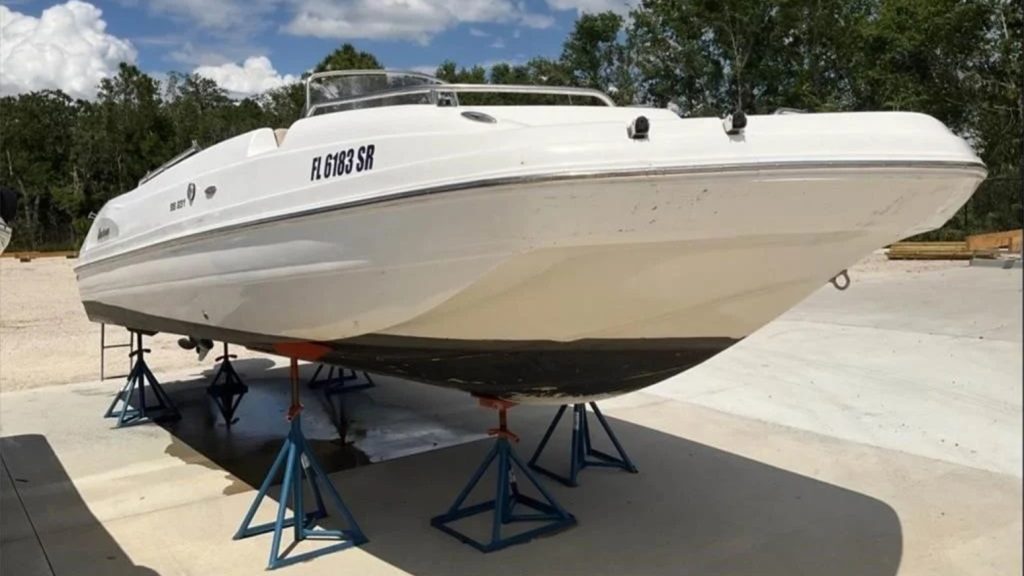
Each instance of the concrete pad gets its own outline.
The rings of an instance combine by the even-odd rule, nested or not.
[[[995,268],[1003,269],[1022,268],[1022,261],[1019,255],[1015,255],[1015,257],[1007,257],[991,259],[979,258],[973,258],[969,261],[971,266]]]
[[[485,556],[429,526],[429,518],[446,510],[490,445],[478,440],[495,418],[463,394],[393,379],[380,379],[377,388],[346,395],[331,403],[307,392],[304,419],[317,453],[370,539],[369,544],[282,569],[283,573],[322,574],[680,574],[1019,574],[1022,565],[1021,412],[1021,272],[931,264],[924,272],[850,271],[855,284],[842,294],[829,287],[720,358],[658,386],[601,404],[641,473],[587,469],[575,490],[547,483],[559,502],[576,515],[579,525],[564,532]],[[101,415],[120,384],[92,382],[5,392],[0,397],[0,450],[8,480],[1,483],[3,574],[253,574],[266,568],[270,535],[230,540],[288,427],[282,415],[287,387],[281,364],[256,358],[239,364],[250,386],[235,427],[226,429],[202,391],[210,374],[187,368],[156,372],[185,414],[183,421],[116,430]],[[511,428],[524,437],[517,450],[526,459],[555,410],[521,405],[511,412]],[[568,450],[567,424],[553,438],[545,463],[558,469]],[[277,508],[274,490],[257,517],[268,520]],[[467,528],[484,531],[486,523],[478,519]]]
[[[16,574],[28,576],[49,576],[53,575],[42,547],[14,486],[15,480],[10,475],[0,456],[0,574]]]
[[[859,283],[855,273],[852,287],[843,293],[826,286],[801,305],[730,350],[696,368],[645,390],[650,394],[682,400],[723,411],[854,441],[1018,476],[1022,476],[1022,384],[1021,301],[1022,274],[1018,271],[960,267],[885,279],[869,278]]]
[[[239,421],[228,429],[204,391],[210,376],[179,372],[180,382],[163,376],[163,385],[183,414],[182,420],[114,429],[114,420],[101,418],[120,382],[88,383],[36,389],[5,394],[0,416],[3,425],[0,443],[12,473],[32,480],[18,487],[29,513],[38,512],[37,527],[40,532],[56,532],[97,520],[102,522],[251,490],[261,483],[290,428],[285,416],[289,393],[286,368],[272,365],[261,371],[242,372],[251,389],[238,410]],[[306,437],[327,471],[338,471],[418,452],[484,438],[487,427],[493,424],[466,394],[379,377],[380,386],[369,392],[359,391],[328,402],[320,393],[307,392],[303,421]],[[344,405],[346,443],[339,441],[340,430],[332,410]],[[44,431],[47,444],[60,447],[59,462],[50,449],[40,451],[37,432]],[[89,502],[89,510],[63,504],[82,498]],[[307,365],[301,371],[302,377],[311,374],[313,366]],[[48,514],[48,510],[63,509],[61,514]],[[402,385],[397,393],[392,385]]]
[[[862,494],[621,419],[614,424],[623,441],[642,452],[643,473],[635,476],[615,471],[587,471],[585,489],[554,488],[558,498],[578,515],[580,526],[561,534],[502,552],[500,561],[472,550],[428,526],[427,519],[445,508],[489,446],[484,441],[346,471],[333,477],[372,540],[367,546],[307,563],[304,571],[313,574],[343,571],[364,574],[396,573],[394,569],[415,574],[494,573],[522,574],[554,568],[560,573],[614,572],[679,574],[681,556],[692,574],[758,568],[765,574],[792,574],[795,567],[813,572],[840,559],[848,566],[860,563],[855,573],[893,574],[899,563],[902,537],[898,518],[889,505]],[[90,574],[82,566],[98,566],[96,573],[104,573],[103,548],[94,551],[94,541],[102,541],[107,530],[135,565],[172,569],[172,574],[198,570],[229,574],[250,574],[264,567],[270,538],[258,537],[234,543],[228,540],[253,496],[250,492],[117,518],[43,536],[57,573]],[[512,419],[528,430],[540,430],[526,419],[546,419],[547,413]],[[665,418],[676,413],[663,401]],[[535,435],[522,443],[528,447],[536,441]]]
[[[34,537],[34,531],[20,498],[14,487],[14,479],[12,479],[2,458],[0,458],[0,543],[4,543]]]
[[[33,538],[2,542],[0,546],[0,574],[8,574],[22,576],[53,576],[54,572],[50,569],[40,544]]]
[[[337,472],[333,479],[372,541],[366,546],[302,563],[302,573],[416,574],[509,573],[605,573],[660,574],[756,573],[761,574],[938,574],[973,557],[987,543],[995,547],[1020,537],[1020,484],[1017,478],[754,420],[643,393],[633,407],[610,407],[604,411],[642,470],[638,476],[611,470],[586,470],[579,489],[549,486],[561,503],[578,516],[577,528],[493,555],[483,555],[430,527],[427,520],[447,507],[489,446],[478,442]],[[241,460],[182,459],[167,448],[181,442],[156,426],[107,431],[120,443],[165,444],[126,466],[114,449],[89,452],[91,472],[70,480],[40,461],[41,441],[10,428],[7,413],[20,413],[25,395],[59,394],[59,387],[4,396],[4,458],[17,470],[37,470],[42,485],[23,488],[27,508],[34,518],[56,574],[110,574],[112,566],[130,573],[186,574],[204,572],[247,575],[264,568],[270,540],[266,535],[235,542],[230,539],[254,494],[252,489],[224,494]],[[525,434],[519,449],[525,458],[551,414],[550,409],[519,407],[512,412],[513,428]],[[72,431],[100,427],[64,418],[64,431],[55,431],[53,453],[85,458]],[[987,548],[987,564],[1003,570],[1021,563],[1019,547]],[[102,395],[79,395],[82,413],[98,414],[106,405]],[[389,383],[390,394],[416,396],[417,384]],[[567,428],[553,438],[552,466],[560,464],[557,447],[567,447]],[[464,398],[467,421],[490,417]],[[77,488],[88,507],[74,512]],[[260,513],[267,519],[277,504],[271,499]]]

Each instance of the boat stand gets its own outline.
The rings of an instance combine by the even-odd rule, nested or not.
[[[325,395],[329,397],[335,395],[373,387],[376,385],[367,372],[363,372],[364,381],[351,384],[345,383],[359,379],[355,370],[350,370],[351,374],[346,376],[344,367],[328,365],[328,371],[325,380],[318,379],[325,365],[320,363],[307,385],[311,389],[317,389],[324,388]]]
[[[236,371],[233,366],[231,360],[237,358],[237,355],[229,354],[228,343],[224,341],[223,346],[224,354],[216,359],[220,365],[212,381],[206,389],[207,394],[213,399],[225,421],[226,426],[230,428],[239,419],[234,416],[243,396],[248,392],[248,388]]]
[[[485,553],[528,541],[537,536],[562,530],[576,524],[576,518],[560,506],[516,455],[510,442],[518,442],[518,437],[507,429],[506,410],[515,404],[498,399],[479,397],[482,406],[499,410],[499,428],[488,430],[488,434],[497,437],[492,448],[447,512],[431,519],[432,526]],[[452,522],[492,510],[493,514],[490,542],[481,542],[449,526]],[[464,502],[480,481],[488,469],[497,460],[497,481],[495,498],[478,504],[463,507]],[[502,537],[502,525],[517,522],[542,522],[543,524],[512,536]],[[517,471],[530,482],[545,501],[538,500],[520,493],[517,481]],[[527,508],[533,512],[517,513],[516,508]]]
[[[564,404],[560,407],[529,462],[530,468],[573,488],[578,485],[577,478],[580,471],[589,466],[621,469],[631,473],[637,473],[638,469],[631,461],[595,402],[590,402],[589,405],[604,431],[618,453],[617,457],[593,448],[592,445],[587,413],[587,404],[581,403],[573,404],[573,420],[570,453],[570,470],[568,476],[563,476],[546,469],[537,463],[568,406]]]
[[[132,337],[135,341],[134,349],[128,356],[134,360],[126,381],[122,388],[116,395],[105,413],[104,417],[117,419],[116,428],[165,419],[180,419],[180,414],[173,402],[160,385],[145,361],[145,354],[152,351],[143,347],[143,334],[133,330]],[[149,396],[156,401],[152,405],[147,398],[146,387],[150,390]],[[137,395],[137,407],[131,404]]]
[[[273,532],[268,569],[272,569],[362,544],[368,541],[307,443],[302,431],[297,358],[292,358],[290,371],[292,398],[288,416],[291,423],[289,434],[235,535],[235,540],[269,532]],[[284,469],[276,521],[251,526],[253,518],[283,465]],[[288,526],[294,529],[294,545],[303,540],[338,540],[335,544],[305,553],[289,556],[287,552],[280,554],[281,535]],[[317,521],[328,516],[323,496],[325,490],[333,507],[341,516],[348,528],[335,530],[315,528]],[[315,510],[306,513],[304,503],[304,481],[308,482],[315,500]],[[285,517],[289,501],[292,505],[293,516]]]

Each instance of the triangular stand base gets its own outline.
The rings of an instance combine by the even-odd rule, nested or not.
[[[345,368],[332,365],[328,365],[328,371],[325,379],[319,379],[320,375],[325,365],[320,363],[307,385],[311,389],[324,389],[324,394],[329,397],[335,395],[374,387],[375,384],[367,372],[363,372],[363,382],[354,382],[348,385],[348,382],[358,380],[358,376],[355,370],[350,370],[351,374],[346,376]]]
[[[292,419],[290,432],[238,530],[234,539],[272,532],[273,536],[268,564],[268,568],[272,569],[362,544],[368,541],[333,485],[308,447],[301,428],[300,416],[296,414]],[[275,521],[251,527],[252,519],[283,466],[284,470],[278,510]],[[280,553],[281,536],[286,527],[294,528],[294,539],[296,543],[303,540],[338,540],[334,544],[301,554],[289,555]],[[348,528],[339,530],[313,528],[318,520],[328,516],[323,497],[324,490],[332,506],[341,516]],[[312,512],[305,512],[303,497],[304,481],[308,481],[315,499],[316,507]],[[290,502],[294,511],[294,516],[285,517]]]
[[[137,340],[136,349],[129,355],[135,359],[125,384],[115,396],[104,416],[117,419],[116,427],[130,426],[160,420],[181,418],[180,414],[173,402],[161,386],[146,364],[145,355],[151,351],[142,347],[142,334],[135,331],[134,336]],[[137,405],[133,405],[133,401],[137,401]]]
[[[552,472],[537,463],[564,413],[568,405],[564,405],[560,407],[529,462],[530,468],[564,484],[573,487],[578,485],[577,477],[581,470],[590,466],[622,469],[631,473],[638,473],[637,469],[628,456],[595,402],[589,402],[590,407],[618,454],[617,457],[598,450],[592,447],[586,404],[582,403],[573,404],[573,423],[570,452],[570,469],[568,477]]]
[[[560,506],[516,456],[507,437],[499,436],[490,452],[447,512],[431,519],[432,525],[465,543],[485,553],[528,541],[538,536],[562,530],[576,524],[576,518]],[[451,522],[493,510],[491,538],[488,542],[481,542],[449,526]],[[469,506],[463,507],[464,502],[494,461],[497,460],[497,478],[496,497],[492,500]],[[502,526],[517,522],[543,522],[543,524],[523,532],[507,537],[502,537]],[[541,501],[519,493],[516,469],[535,487],[545,501]],[[519,508],[528,508],[533,512],[521,513],[515,512]]]
[[[234,415],[243,396],[248,392],[248,388],[236,371],[230,361],[238,356],[228,353],[228,344],[224,342],[224,354],[216,359],[221,363],[211,383],[206,390],[208,395],[213,399],[225,421],[227,428],[239,420]]]

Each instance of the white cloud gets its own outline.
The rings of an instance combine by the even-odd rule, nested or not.
[[[297,81],[298,77],[291,75],[281,75],[274,68],[269,58],[262,56],[254,56],[246,59],[241,66],[235,63],[227,63],[216,66],[200,66],[195,69],[194,73],[213,80],[221,87],[237,95],[253,95]]]
[[[224,54],[218,50],[197,46],[190,41],[181,41],[176,47],[165,52],[164,59],[179,64],[189,66],[218,66],[231,63],[236,60],[244,58],[246,54],[250,54],[256,50],[251,49],[239,55],[236,50],[233,58]]]
[[[491,49],[492,48],[500,49],[506,46],[504,39],[498,36],[490,45]]]
[[[94,98],[99,80],[114,74],[120,62],[135,63],[136,51],[129,41],[107,34],[101,10],[91,4],[74,0],[48,8],[37,18],[11,10],[0,4],[0,94],[12,94],[44,89],[61,89],[73,97]]]
[[[148,0],[147,5],[151,11],[188,20],[203,28],[223,32],[248,32],[261,27],[265,24],[265,19],[276,6],[280,0]]]
[[[569,10],[574,9],[579,13],[596,13],[608,11],[612,11],[621,14],[625,14],[639,3],[638,0],[546,0],[548,6],[554,10]]]
[[[484,31],[474,27],[469,29],[469,35],[476,37],[487,37],[491,35]]]
[[[555,21],[553,17],[547,14],[531,13],[524,13],[520,19],[520,23],[528,28],[543,29],[551,27]]]
[[[298,4],[295,17],[283,29],[293,35],[340,39],[377,39],[410,40],[426,45],[435,34],[463,23],[517,23],[530,27],[544,28],[553,25],[553,19],[547,16],[528,12],[524,4],[517,4],[509,0],[295,0]]]

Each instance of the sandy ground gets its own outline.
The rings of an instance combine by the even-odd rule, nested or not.
[[[0,390],[8,391],[99,379],[100,325],[89,322],[81,305],[73,269],[75,260],[63,258],[41,258],[24,263],[12,258],[0,258]],[[177,346],[178,335],[159,334],[146,340],[146,346],[154,351],[150,361],[154,371],[186,369],[202,370],[210,367],[220,349],[216,349],[201,363],[194,352],[184,351]],[[108,377],[126,372],[128,365],[126,348],[116,348],[108,351],[106,372]],[[108,343],[123,343],[128,341],[128,332],[121,327],[109,326],[107,332]],[[262,355],[234,347],[231,351],[244,359]]]

